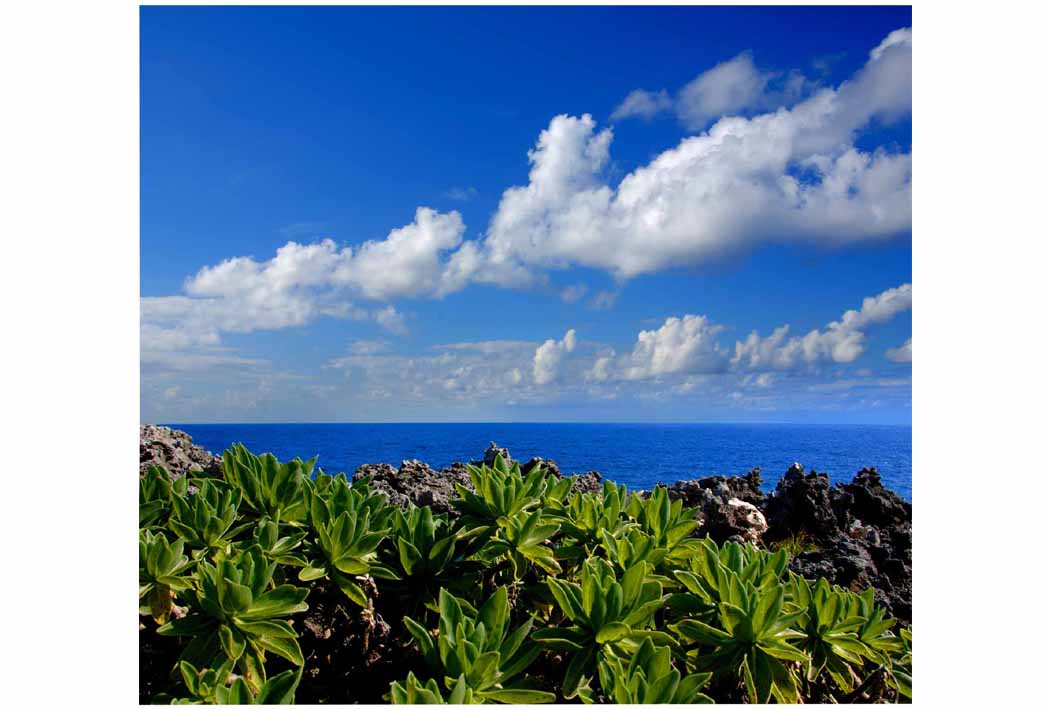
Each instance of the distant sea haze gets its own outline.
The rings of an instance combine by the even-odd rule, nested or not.
[[[633,490],[651,488],[654,484],[714,475],[738,475],[760,465],[766,491],[771,491],[789,465],[798,460],[806,469],[829,473],[832,482],[848,482],[860,468],[874,466],[880,471],[885,485],[911,500],[911,426],[879,425],[696,424],[442,423],[364,424],[171,424],[191,435],[195,443],[218,454],[234,442],[241,442],[255,453],[272,452],[280,459],[319,457],[317,465],[329,473],[346,472],[349,476],[363,463],[389,463],[396,467],[405,459],[419,459],[438,469],[457,461],[479,460],[492,440],[523,462],[534,456],[554,459],[565,474],[594,471]]]

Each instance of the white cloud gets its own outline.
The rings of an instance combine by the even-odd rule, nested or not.
[[[456,201],[467,202],[475,198],[478,194],[478,190],[474,187],[470,186],[465,188],[457,187],[451,189],[445,192],[445,196]]]
[[[701,73],[685,85],[672,98],[666,90],[655,92],[638,89],[632,91],[614,111],[610,119],[616,121],[632,117],[650,120],[659,114],[673,112],[687,129],[695,131],[703,129],[714,119],[730,115],[740,115],[758,110],[772,110],[781,106],[793,104],[816,87],[816,83],[806,78],[800,71],[780,72],[762,70],[757,67],[750,52],[744,52]]]
[[[401,335],[408,335],[408,330],[403,315],[399,312],[391,305],[375,312],[375,317],[376,321],[381,327],[394,334]]]
[[[727,361],[727,352],[722,349],[715,338],[724,328],[710,322],[706,317],[688,314],[682,317],[668,317],[660,328],[653,330],[643,330],[638,333],[637,341],[629,354],[617,357],[614,351],[599,355],[585,377],[591,381],[602,382],[610,380],[641,380],[679,374],[708,373],[724,371]]]
[[[612,308],[615,304],[618,298],[618,293],[613,291],[601,290],[594,295],[589,302],[588,307],[593,310],[603,310]]]
[[[671,110],[673,106],[673,101],[665,89],[658,92],[652,92],[641,89],[637,89],[631,92],[613,112],[611,116],[611,121],[616,121],[631,117],[639,117],[646,120],[650,120],[661,113]]]
[[[560,296],[563,301],[567,303],[575,303],[584,297],[588,289],[584,283],[563,288],[560,292]]]
[[[449,284],[457,276],[441,256],[461,245],[465,227],[458,211],[443,213],[420,206],[412,223],[391,231],[385,239],[367,241],[359,245],[340,248],[330,239],[307,245],[291,242],[280,248],[272,259],[260,263],[247,256],[228,259],[215,266],[205,267],[186,282],[186,291],[190,296],[235,298],[268,306],[288,300],[305,308],[325,290],[345,290],[370,299],[383,300],[399,297],[428,296],[449,292]],[[299,318],[307,317],[304,313],[296,313]]]
[[[578,265],[607,270],[621,279],[722,257],[765,243],[803,243],[834,247],[888,238],[907,231],[911,223],[911,155],[861,151],[852,144],[857,131],[875,119],[895,119],[910,110],[910,31],[890,35],[861,71],[835,89],[825,89],[789,108],[748,118],[723,118],[703,134],[688,138],[611,186],[599,179],[609,160],[610,129],[599,130],[590,115],[554,117],[529,155],[532,165],[528,185],[506,189],[482,245],[472,254],[518,283],[527,282],[530,269]]]
[[[559,342],[552,339],[547,340],[535,350],[533,361],[533,377],[536,384],[541,385],[549,384],[558,378],[561,362],[565,354],[573,352],[576,346],[576,334],[574,329],[570,329]]]
[[[669,317],[659,329],[639,332],[636,345],[628,357],[621,363],[622,377],[629,380],[643,379],[671,374],[720,371],[724,368],[726,356],[715,339],[723,327],[710,323],[706,316],[686,315],[681,318]]]
[[[390,343],[385,340],[358,340],[350,344],[349,350],[352,355],[369,355],[382,353],[390,350]]]
[[[367,241],[356,247],[339,248],[330,238],[313,244],[286,243],[269,260],[260,262],[250,257],[235,257],[201,269],[185,282],[185,295],[141,298],[141,340],[143,350],[170,351],[219,345],[222,332],[245,333],[302,326],[320,317],[350,318],[360,321],[371,320],[392,333],[407,334],[404,316],[391,305],[373,311],[359,306],[350,299],[355,295],[382,301],[393,297],[438,296],[461,288],[467,283],[461,272],[463,259],[443,259],[442,254],[460,245],[465,227],[458,212],[441,213],[425,208],[417,209],[413,223],[391,231],[384,241]]]
[[[690,129],[702,129],[712,119],[736,113],[740,110],[760,104],[766,88],[774,74],[757,70],[750,53],[744,52],[730,60],[721,63],[702,73],[682,88],[677,98],[676,111],[680,120]]]
[[[887,321],[899,313],[911,309],[912,284],[904,284],[872,297],[865,298],[860,310],[847,310],[839,320],[828,324],[824,330],[813,330],[802,337],[789,337],[789,326],[785,325],[774,330],[769,336],[762,338],[755,330],[744,340],[736,343],[732,366],[744,369],[790,369],[803,364],[809,364],[822,360],[828,360],[838,363],[854,362],[865,350],[866,335],[863,331],[870,325]]]
[[[890,361],[898,363],[908,363],[912,361],[912,338],[908,338],[903,344],[895,348],[891,348],[886,351],[886,356]]]

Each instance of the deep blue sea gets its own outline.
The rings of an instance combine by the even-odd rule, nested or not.
[[[479,460],[491,440],[509,449],[513,457],[523,462],[534,456],[554,459],[565,474],[598,470],[603,476],[632,489],[650,488],[653,484],[713,475],[743,474],[758,465],[762,468],[766,491],[771,490],[787,468],[796,460],[809,469],[828,473],[833,482],[849,481],[862,466],[877,466],[885,485],[911,500],[911,426],[878,425],[701,424],[435,423],[399,424],[167,424],[188,432],[196,444],[219,454],[232,443],[241,442],[256,454],[271,452],[280,459],[319,457],[317,465],[329,473],[352,473],[362,463],[389,463],[396,467],[405,459],[419,459],[438,469],[457,461]]]

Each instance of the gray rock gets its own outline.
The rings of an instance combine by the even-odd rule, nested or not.
[[[358,480],[366,476],[371,478],[370,486],[387,495],[394,504],[406,509],[411,502],[417,506],[429,506],[436,513],[444,513],[457,514],[451,505],[451,501],[456,495],[455,484],[459,483],[472,490],[472,486],[465,465],[457,464],[436,472],[426,464],[417,460],[404,460],[398,470],[387,464],[368,464],[360,466],[354,474],[353,479]]]
[[[164,426],[143,423],[140,427],[140,476],[153,465],[161,465],[174,477],[180,476],[188,472],[201,473],[217,477],[222,477],[221,458],[202,448],[193,444],[192,439],[187,433]]]
[[[484,454],[483,463],[489,466],[493,465],[497,456],[501,456],[508,464],[512,464],[513,460],[508,449],[499,447],[495,442],[491,442]]]

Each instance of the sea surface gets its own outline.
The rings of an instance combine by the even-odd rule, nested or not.
[[[218,454],[237,441],[256,454],[271,452],[281,460],[319,456],[317,465],[329,473],[353,473],[362,463],[388,463],[396,467],[405,459],[420,459],[437,470],[457,461],[479,460],[491,440],[509,449],[513,457],[523,462],[534,456],[554,459],[565,474],[597,470],[605,477],[633,489],[651,488],[654,484],[714,475],[742,474],[760,465],[766,491],[770,491],[793,462],[798,461],[807,469],[828,473],[833,482],[847,482],[863,467],[877,467],[885,485],[909,501],[911,496],[911,426],[879,425],[703,424],[440,423],[366,424],[175,424],[166,424],[188,432],[196,444]]]

